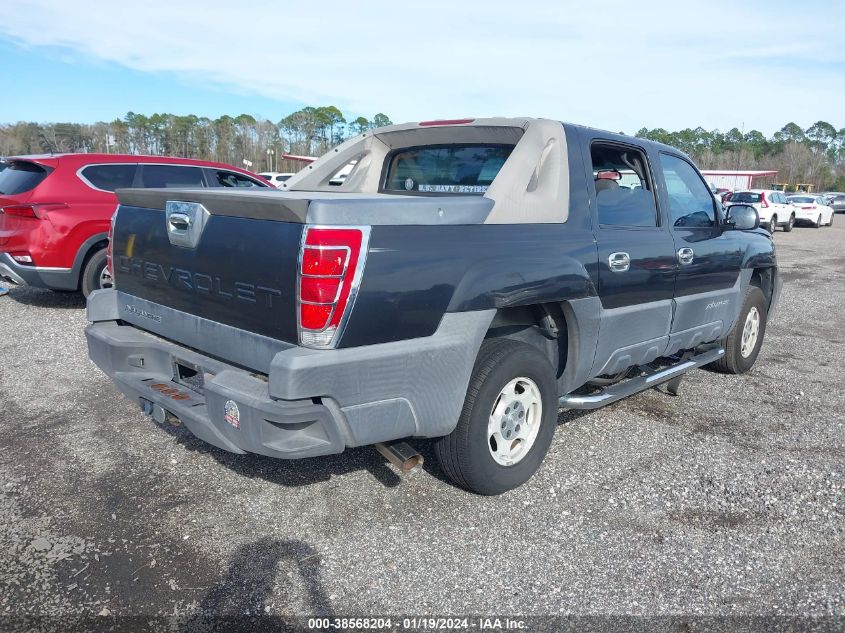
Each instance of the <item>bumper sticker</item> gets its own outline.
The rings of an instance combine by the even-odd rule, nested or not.
[[[240,415],[238,405],[233,400],[229,400],[225,403],[224,410],[224,420],[229,424],[236,429],[240,429]]]

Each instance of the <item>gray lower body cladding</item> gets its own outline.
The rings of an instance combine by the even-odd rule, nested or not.
[[[53,288],[63,290],[75,290],[78,284],[78,275],[74,273],[73,269],[49,269],[17,264],[8,253],[0,253],[0,278],[5,279],[15,284],[46,288]]]
[[[178,416],[194,435],[226,451],[256,453],[281,458],[298,458],[338,453],[347,448],[407,437],[439,437],[452,431],[461,412],[475,356],[495,311],[484,311],[446,314],[434,335],[425,338],[338,350],[313,350],[297,347],[285,348],[273,357],[268,375],[257,374],[114,320],[97,320],[111,315],[100,306],[89,310],[89,318],[95,321],[86,331],[91,359],[113,379],[122,392],[142,405],[153,403]],[[200,389],[180,376],[179,366],[196,369],[202,378]],[[234,404],[237,408],[237,419],[233,419]]]

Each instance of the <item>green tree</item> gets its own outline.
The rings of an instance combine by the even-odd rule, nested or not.
[[[364,116],[358,116],[350,125],[353,133],[358,134],[362,133],[370,128],[370,122]]]
[[[343,127],[347,122],[341,111],[335,106],[318,107],[318,114],[321,123],[328,132],[328,142],[331,144],[337,144],[342,140],[343,132]]]
[[[393,124],[387,115],[382,113],[378,113],[373,117],[371,126],[374,128],[378,128],[388,126]]]
[[[774,139],[779,142],[803,142],[805,139],[804,131],[798,125],[793,122],[787,124],[780,130],[774,134]]]

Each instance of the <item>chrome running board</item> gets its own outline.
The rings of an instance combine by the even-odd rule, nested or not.
[[[560,406],[569,409],[597,409],[639,392],[659,385],[680,376],[690,370],[713,362],[724,356],[725,352],[724,348],[715,348],[683,360],[673,365],[608,386],[593,394],[583,395],[568,394],[559,399]]]

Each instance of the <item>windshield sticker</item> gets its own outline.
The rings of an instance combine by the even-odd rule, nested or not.
[[[420,192],[433,193],[484,193],[488,190],[488,186],[484,185],[432,185],[420,184],[418,189]]]
[[[415,185],[415,181],[411,178],[409,176],[404,182],[404,186],[407,191],[411,191],[413,190]]]

